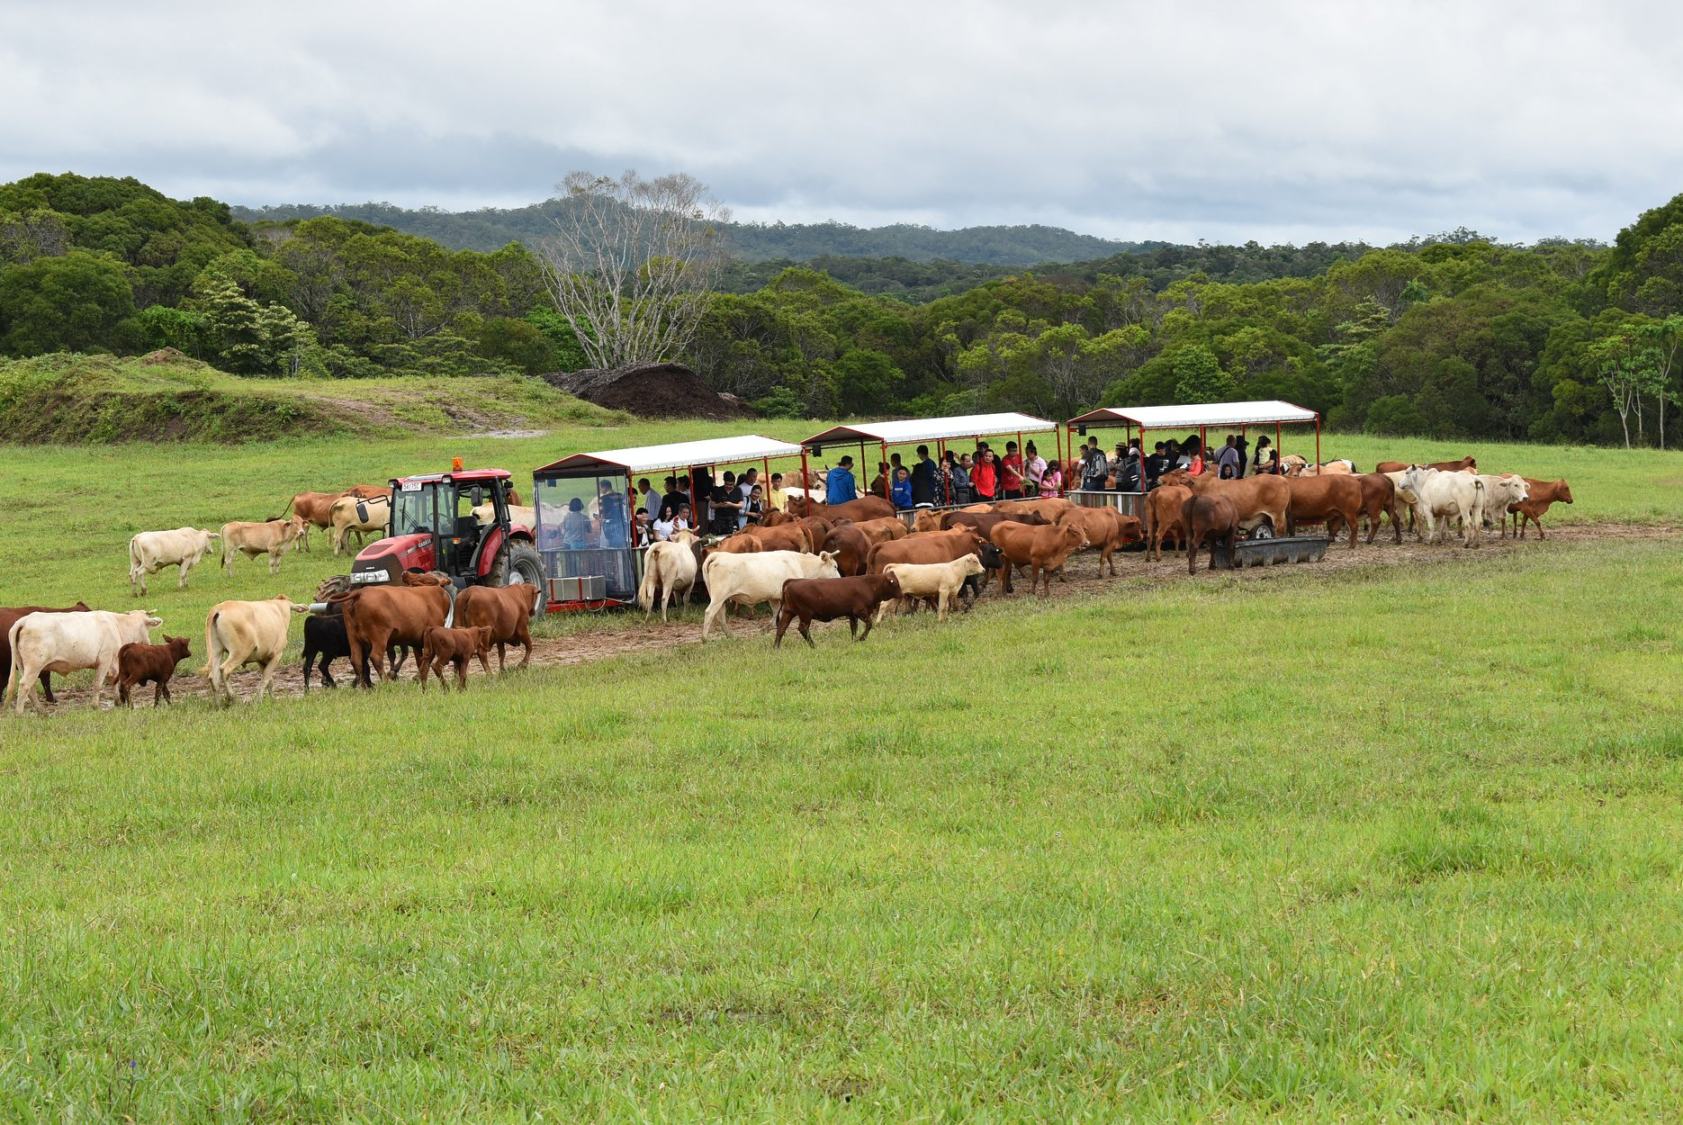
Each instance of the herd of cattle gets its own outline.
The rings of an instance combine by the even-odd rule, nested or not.
[[[1073,553],[1098,551],[1100,571],[1116,575],[1115,552],[1135,543],[1160,560],[1164,545],[1185,549],[1191,573],[1199,552],[1247,534],[1295,534],[1302,525],[1324,524],[1331,539],[1347,532],[1352,550],[1364,519],[1370,544],[1387,516],[1398,544],[1407,526],[1429,544],[1456,530],[1469,548],[1488,526],[1523,538],[1555,502],[1573,503],[1568,482],[1479,473],[1474,457],[1429,466],[1387,461],[1364,475],[1348,462],[1287,465],[1287,473],[1229,480],[1171,472],[1145,498],[1144,519],[1052,498],[1012,500],[951,510],[919,510],[909,525],[887,500],[873,495],[831,506],[802,495],[738,533],[706,545],[687,531],[649,546],[638,601],[648,615],[705,588],[704,641],[729,609],[768,604],[775,616],[775,646],[793,622],[811,645],[810,623],[847,619],[852,634],[862,640],[889,608],[927,603],[941,619],[968,593],[967,606],[993,578],[1008,595],[1016,572],[1029,572],[1032,591],[1046,595]],[[326,608],[304,621],[303,670],[305,691],[315,670],[331,688],[330,662],[344,656],[361,686],[392,679],[413,654],[421,684],[453,667],[459,689],[474,658],[489,675],[488,651],[496,645],[501,672],[509,644],[523,647],[522,669],[533,655],[529,621],[537,591],[528,586],[452,588],[444,575],[408,574],[397,584],[318,594]],[[49,674],[92,669],[96,707],[109,680],[125,705],[135,690],[153,684],[155,704],[169,700],[169,681],[191,646],[182,636],[151,644],[149,631],[163,624],[151,611],[98,612],[79,602],[72,607],[0,607],[0,668],[16,712],[35,702],[35,684],[54,703]],[[287,548],[308,550],[309,528],[331,529],[336,553],[352,532],[384,532],[390,490],[363,484],[341,492],[296,495],[281,516],[265,521],[139,533],[128,544],[131,593],[145,594],[147,576],[174,565],[180,587],[218,539],[230,574],[236,556],[267,557],[273,574]],[[252,664],[263,673],[253,701],[269,692],[287,647],[290,618],[312,608],[279,595],[264,601],[224,601],[211,608],[205,623],[206,674],[216,701],[231,702],[230,674]]]

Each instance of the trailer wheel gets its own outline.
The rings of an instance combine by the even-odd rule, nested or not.
[[[488,577],[492,586],[527,585],[534,589],[534,604],[531,616],[534,620],[543,617],[546,611],[547,599],[544,593],[543,570],[540,555],[532,544],[522,541],[513,541],[501,551]]]

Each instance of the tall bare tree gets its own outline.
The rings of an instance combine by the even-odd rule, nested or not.
[[[554,232],[536,247],[553,300],[593,365],[607,367],[678,358],[694,335],[725,260],[723,224],[731,217],[698,180],[680,173],[645,180],[629,169],[617,179],[574,171],[562,182],[566,202],[552,217]]]

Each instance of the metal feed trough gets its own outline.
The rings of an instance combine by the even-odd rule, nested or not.
[[[1315,562],[1323,559],[1330,541],[1320,536],[1293,536],[1277,538],[1243,539],[1230,546],[1218,545],[1213,552],[1212,566],[1217,569],[1238,569],[1287,563]]]

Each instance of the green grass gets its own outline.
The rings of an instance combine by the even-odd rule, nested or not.
[[[1209,576],[1156,589],[1124,581],[1105,597],[987,605],[942,629],[925,618],[890,623],[861,647],[824,628],[817,653],[748,639],[475,682],[461,698],[397,686],[218,712],[197,700],[167,710],[0,719],[0,1116],[158,1119],[724,1117],[1465,1116],[1530,1120],[1671,1114],[1683,1059],[1683,833],[1673,812],[1683,769],[1682,573],[1674,541],[1576,540],[1420,568],[1296,569],[1260,582]],[[133,529],[264,515],[295,489],[428,468],[455,454],[520,470],[575,450],[729,432],[730,427],[633,425],[514,440],[298,440],[263,447],[5,448],[4,602],[71,599],[124,609],[123,544]],[[1572,480],[1579,502],[1560,521],[1677,522],[1683,461],[1666,454],[1477,445],[1481,463]],[[245,561],[233,582],[203,568],[183,595],[161,574],[152,598],[171,630],[201,638],[203,609],[221,596],[304,595],[334,562],[288,555],[279,583]],[[1446,457],[1460,448],[1328,438],[1327,455]],[[800,437],[800,422],[759,427]]]
[[[229,375],[191,359],[59,354],[0,362],[0,431],[12,442],[51,444],[180,441],[232,443],[270,441],[303,435],[386,436],[420,433],[462,433],[624,422],[625,417],[583,402],[534,379],[512,376],[402,377],[362,380],[269,379]]]

